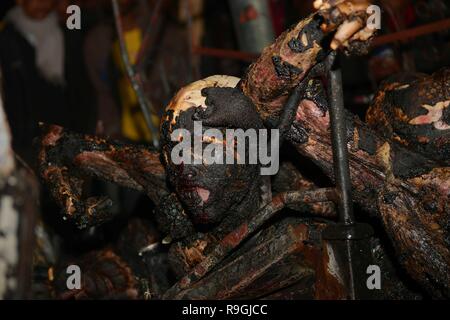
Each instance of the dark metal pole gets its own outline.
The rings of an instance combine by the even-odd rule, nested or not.
[[[371,264],[370,238],[373,233],[372,229],[368,224],[355,223],[353,211],[352,195],[347,140],[346,118],[345,114],[341,71],[335,53],[330,53],[325,64],[329,67],[328,78],[328,93],[333,155],[334,173],[336,184],[336,194],[339,217],[339,224],[331,225],[323,231],[323,239],[328,242],[327,251],[332,250],[331,254],[340,256],[340,271],[343,277],[349,298],[353,300],[361,298],[373,298],[374,293],[368,291],[365,280],[367,266]]]
[[[331,67],[329,74],[328,81],[331,129],[334,166],[334,172],[338,195],[338,206],[340,222],[350,225],[354,223],[353,207],[352,202],[351,186],[347,142],[347,134],[342,85],[342,78],[341,71],[338,66],[338,62],[334,55],[330,55],[328,59],[334,59],[334,63],[330,63]]]
[[[347,226],[353,225],[354,219],[351,192],[351,186],[348,155],[344,103],[342,83],[342,75],[338,63],[336,54],[331,54],[328,56],[330,68],[328,78],[328,87],[329,93],[331,133],[332,141],[333,156],[334,174],[336,182],[337,202],[340,222]],[[356,299],[356,295],[354,285],[354,277],[351,245],[349,239],[345,239],[345,244],[349,276],[348,286],[351,299]]]

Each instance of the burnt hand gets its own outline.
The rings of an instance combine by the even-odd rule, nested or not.
[[[99,197],[90,197],[86,199],[82,199],[82,191],[81,186],[83,183],[83,179],[77,176],[69,176],[66,167],[53,168],[49,167],[48,170],[44,169],[44,179],[48,185],[52,196],[60,206],[64,219],[74,223],[77,228],[83,229],[101,224],[112,219],[113,215],[109,210],[113,204],[112,200],[105,196]]]
[[[97,137],[72,133],[59,126],[41,124],[42,133],[39,142],[39,168],[41,177],[50,190],[52,196],[62,209],[65,218],[72,221],[80,228],[95,226],[114,217],[107,211],[112,206],[112,201],[105,197],[91,198],[83,198],[83,186],[85,177],[92,176],[132,189],[146,193],[156,205],[161,197],[167,194],[165,171],[160,162],[159,153],[145,146],[129,145],[118,142],[110,141]]]
[[[75,221],[76,225],[81,229],[87,226],[99,225],[100,224],[111,219],[113,215],[109,211],[113,204],[112,200],[105,196],[100,197],[91,197],[83,201],[79,201],[78,206],[80,209],[77,214],[72,217]]]
[[[210,87],[202,90],[202,94],[206,99],[205,103],[207,107],[206,109],[198,108],[192,118],[197,121],[202,121],[202,125],[217,128],[223,127],[228,128],[234,128],[247,129],[252,128],[256,129],[263,128],[263,124],[251,100],[244,95],[239,89],[233,88]]]
[[[112,218],[112,216],[108,211],[112,205],[112,201],[106,197],[91,197],[83,200],[83,188],[84,180],[79,170],[76,170],[71,162],[72,157],[79,149],[76,143],[78,136],[64,131],[62,127],[41,124],[42,134],[40,141],[39,166],[41,177],[48,187],[52,196],[61,208],[64,219],[71,221],[80,229],[98,225]]]
[[[331,49],[336,50],[343,47],[347,52],[354,53],[364,53],[367,49],[368,41],[375,33],[375,29],[368,26],[367,21],[369,16],[366,9],[371,5],[370,1],[366,0],[315,0],[314,5],[315,9],[319,10],[319,14],[325,19],[321,27],[324,32],[335,32],[331,45]]]
[[[194,227],[192,223],[189,219],[175,193],[171,194],[162,198],[160,203],[155,210],[155,217],[157,221],[159,230],[166,236],[170,237],[170,240],[177,240],[185,237],[195,233]]]

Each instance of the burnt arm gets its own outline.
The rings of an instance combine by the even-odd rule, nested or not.
[[[303,191],[314,190],[319,188],[315,183],[303,176],[301,172],[290,162],[283,162],[277,175],[273,177],[272,184],[273,193],[277,194],[294,190]],[[289,207],[291,209],[298,211],[312,214],[316,216],[327,217],[335,217],[336,213],[334,203],[332,202],[317,202],[315,203],[306,203],[296,204]]]
[[[146,192],[153,201],[158,202],[159,196],[166,193],[165,180],[165,172],[159,161],[159,154],[144,147],[128,145],[112,142],[96,137],[69,132],[60,127],[52,125],[48,126],[42,125],[43,133],[40,140],[39,165],[40,175],[48,187],[53,197],[63,210],[65,219],[74,220],[78,227],[82,228],[100,223],[110,218],[107,212],[112,203],[105,197],[83,199],[83,192],[82,187],[86,176],[95,176],[104,180],[113,182],[125,187],[135,189],[139,191]]]
[[[260,58],[253,64],[249,68],[243,79],[240,83],[240,87],[244,93],[253,101],[264,120],[270,122],[271,118],[275,118],[279,116],[291,90],[298,85],[312,67],[321,62],[325,55],[323,48],[328,48],[330,39],[320,28],[322,17],[316,14],[303,20],[285,32],[278,38],[274,44],[264,50]]]
[[[419,153],[409,149],[375,131],[350,112],[346,112],[347,137],[351,159],[352,170],[356,180],[362,185],[370,185],[376,192],[376,186],[384,183],[387,178],[405,180],[429,173],[432,169],[440,166],[438,162],[428,158]],[[332,178],[332,160],[329,117],[327,101],[321,81],[316,79],[310,79],[307,83],[305,95],[297,110],[296,118],[287,134],[287,139],[296,146],[304,154],[315,162]],[[364,180],[357,177],[362,171],[367,173],[370,179]]]
[[[331,6],[322,5],[319,11],[302,20],[279,36],[273,44],[265,49],[258,60],[250,66],[239,85],[241,89],[254,103],[266,124],[276,124],[285,103],[291,91],[303,81],[313,67],[321,63],[332,49],[344,48],[348,54],[360,54],[365,53],[375,32],[364,27],[367,16],[366,10],[369,3],[361,0],[357,5],[331,4]],[[354,36],[348,38],[346,34],[353,32]]]
[[[160,162],[158,152],[148,150],[146,147],[126,145],[111,145],[112,149],[104,151],[83,151],[74,158],[74,164],[84,172],[88,174],[94,175],[102,179],[116,183],[122,186],[140,191],[145,192],[156,205],[159,201],[161,196],[166,195],[168,191],[166,183],[165,171]]]
[[[118,153],[116,147],[99,138],[72,133],[62,130],[57,141],[51,145],[46,145],[45,143],[48,132],[44,133],[42,140],[43,153],[40,162],[41,175],[45,178],[48,171],[56,167],[72,172],[76,175],[87,174],[96,176],[103,179],[119,183],[127,187],[143,190],[143,187],[140,185],[129,176],[126,169],[113,158],[114,152]]]
[[[433,169],[439,167],[439,163],[429,159],[418,153],[407,149],[395,142],[382,137],[375,132],[348,111],[346,121],[348,142],[351,164],[356,165],[351,168],[355,175],[359,174],[358,170],[364,170],[376,177],[374,181],[365,181],[375,185],[384,183],[388,178],[406,180],[414,178],[428,173]],[[288,138],[302,153],[312,159],[323,168],[328,175],[332,176],[332,160],[331,143],[329,129],[330,125],[329,120],[328,110],[317,104],[312,100],[303,100],[297,112],[296,119],[292,126]]]

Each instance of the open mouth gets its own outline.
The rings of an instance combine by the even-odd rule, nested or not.
[[[198,206],[202,206],[206,204],[209,200],[210,195],[210,191],[204,188],[197,186],[191,186],[187,187],[185,186],[181,188],[183,196],[184,199],[190,203],[195,205]]]
[[[203,203],[207,203],[209,199],[210,193],[210,191],[206,189],[199,187],[197,187],[196,190],[195,190],[202,200]]]

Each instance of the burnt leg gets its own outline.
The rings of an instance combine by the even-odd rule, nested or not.
[[[192,269],[190,273],[188,274],[167,291],[164,297],[169,299],[172,298],[182,298],[184,290],[188,288],[206,275],[211,270],[219,264],[225,257],[228,254],[246,239],[253,234],[266,222],[285,207],[302,203],[328,202],[335,200],[335,193],[334,189],[320,189],[311,191],[292,191],[279,194],[268,204],[250,219],[242,224],[219,241],[210,254]]]

